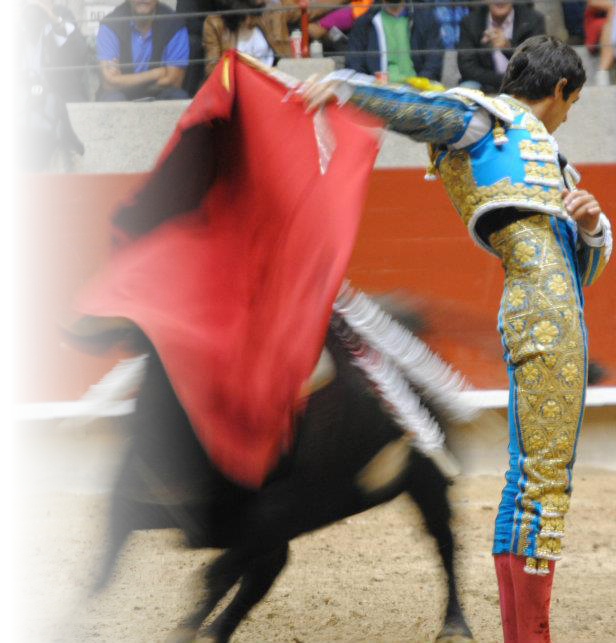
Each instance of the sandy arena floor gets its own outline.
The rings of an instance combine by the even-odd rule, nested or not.
[[[402,643],[431,641],[439,628],[445,600],[442,579],[432,543],[424,533],[417,511],[404,499],[394,502],[292,542],[291,561],[266,599],[256,608],[236,633],[235,643]],[[22,546],[20,593],[27,605],[27,616],[17,640],[30,642],[161,642],[188,607],[192,576],[214,553],[181,550],[176,532],[139,532],[130,542],[111,586],[97,599],[84,598],[100,549],[106,499],[102,494],[73,494],[55,492],[28,497],[18,533]],[[553,638],[556,643],[616,643],[616,473],[578,469],[566,543],[566,558],[558,564],[553,597]],[[452,490],[459,544],[459,578],[467,619],[479,643],[500,641],[498,606],[490,549],[492,527],[501,485],[501,476],[460,477]]]

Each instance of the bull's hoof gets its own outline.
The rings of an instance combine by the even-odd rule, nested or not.
[[[169,634],[165,640],[165,643],[195,643],[197,635],[197,629],[189,628],[185,627],[181,627],[176,629]]]
[[[228,643],[230,639],[230,635],[224,635],[217,630],[214,622],[204,630],[203,629],[195,639],[194,643]]]
[[[465,620],[456,620],[456,622],[450,622],[445,624],[435,640],[435,643],[473,643],[474,639],[470,630],[464,621]]]

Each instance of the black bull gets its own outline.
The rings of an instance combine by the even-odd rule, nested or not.
[[[326,343],[336,365],[336,379],[310,397],[304,413],[296,419],[294,445],[259,491],[243,489],[222,476],[206,458],[172,389],[156,353],[151,352],[132,418],[131,439],[113,491],[110,515],[110,541],[97,588],[106,585],[116,559],[128,535],[132,530],[174,527],[183,529],[188,546],[226,549],[205,569],[203,592],[169,641],[194,641],[200,626],[230,589],[239,584],[235,597],[207,628],[204,640],[225,643],[251,608],[265,596],[287,562],[290,539],[392,499],[404,492],[418,505],[429,533],[434,537],[447,576],[448,596],[443,628],[436,638],[440,641],[472,640],[459,603],[454,572],[454,541],[450,525],[451,512],[447,497],[448,481],[431,459],[410,448],[398,473],[377,490],[367,491],[358,484],[357,475],[384,447],[402,436],[402,430],[383,410],[362,372],[354,366],[346,349],[330,329]]]

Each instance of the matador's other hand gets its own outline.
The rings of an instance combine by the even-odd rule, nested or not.
[[[565,188],[561,194],[566,211],[584,232],[591,234],[595,233],[599,222],[599,216],[601,212],[601,208],[598,202],[593,195],[584,190],[576,190],[570,191]]]

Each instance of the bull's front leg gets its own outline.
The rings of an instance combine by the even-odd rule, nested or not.
[[[134,518],[140,514],[135,509],[134,503],[129,500],[115,496],[112,500],[106,528],[106,541],[104,553],[90,590],[92,596],[103,590],[109,583],[120,553],[130,534],[135,528]]]
[[[440,556],[447,576],[448,596],[444,623],[436,638],[437,643],[468,643],[473,640],[473,635],[466,622],[459,599],[454,566],[454,538],[450,526],[451,512],[447,495],[448,481],[430,459],[415,452],[411,459],[408,492],[420,509],[429,533],[435,538]]]
[[[198,630],[219,602],[238,581],[244,572],[246,561],[245,557],[234,550],[228,550],[219,556],[207,566],[204,572],[200,572],[201,576],[201,585],[199,589],[200,596],[191,614],[181,621],[177,628],[166,638],[166,643],[191,643],[197,639]],[[208,641],[218,641],[208,634],[207,637],[198,640]]]
[[[198,640],[203,642],[208,641],[215,643],[228,643],[233,633],[252,608],[260,602],[265,596],[286,564],[288,557],[288,543],[286,542],[270,550],[255,554],[248,560],[241,578],[239,589],[229,604],[206,630],[206,637]]]

